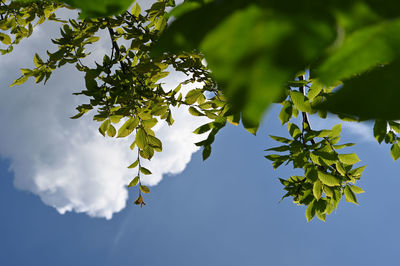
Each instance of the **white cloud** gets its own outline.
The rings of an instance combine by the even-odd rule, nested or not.
[[[126,186],[135,175],[136,171],[125,167],[135,160],[136,153],[128,148],[133,137],[129,140],[109,139],[102,137],[97,130],[98,124],[90,119],[90,115],[75,121],[68,118],[75,113],[75,107],[88,99],[71,95],[72,92],[80,91],[84,86],[83,77],[70,67],[57,70],[46,86],[35,85],[30,80],[24,85],[11,88],[7,87],[18,74],[19,68],[31,66],[34,51],[44,54],[45,44],[49,43],[49,38],[58,27],[47,27],[37,31],[35,36],[19,45],[11,55],[1,56],[0,71],[0,121],[2,129],[0,133],[0,155],[11,160],[10,168],[15,176],[14,183],[17,188],[29,191],[39,196],[44,203],[55,208],[61,213],[71,211],[86,213],[91,216],[110,218],[125,207],[128,195]],[[152,160],[147,164],[154,174],[144,180],[145,184],[156,185],[166,173],[176,174],[183,171],[194,152],[199,149],[193,144],[203,138],[191,133],[195,128],[204,123],[204,119],[196,119],[188,114],[187,109],[174,110],[175,125],[168,127],[165,123],[158,127],[156,135],[163,141],[164,151],[156,154]],[[173,74],[167,81],[169,86],[173,87],[181,77]]]

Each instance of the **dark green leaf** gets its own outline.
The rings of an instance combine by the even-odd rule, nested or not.
[[[384,120],[377,119],[375,122],[373,132],[374,132],[374,136],[379,143],[381,143],[384,139],[386,135],[387,131],[387,122]]]
[[[371,26],[362,28],[346,37],[344,41],[331,53],[319,69],[318,76],[325,85],[330,85],[338,80],[346,79],[370,69],[374,67],[391,61],[400,54],[397,48],[400,44],[400,40],[397,36],[400,31],[400,19],[395,19],[377,24],[372,24]],[[371,90],[368,89],[362,93],[363,97],[350,99],[347,101],[356,100],[368,101],[365,106],[370,104],[375,96],[379,94],[385,94],[382,88],[379,88],[379,92],[372,95],[368,95]],[[374,85],[381,84],[384,82],[377,80]],[[369,112],[366,110],[361,110],[358,112],[367,112],[373,114],[373,111]],[[348,87],[354,89],[354,83]],[[364,85],[368,85],[368,81],[365,81]],[[356,88],[357,92],[362,88]],[[355,105],[354,110],[357,108]]]
[[[209,145],[205,145],[207,146],[204,146],[202,154],[203,160],[205,160],[210,156],[211,152],[211,146]]]
[[[111,0],[84,0],[86,1],[78,0],[64,0],[64,2],[75,8],[78,8],[82,10],[81,17],[87,18],[90,17],[105,17],[119,13],[127,10],[133,1],[134,0],[117,0],[119,1]]]
[[[400,71],[400,60],[384,66],[380,65],[370,71],[350,79],[344,81],[343,87],[337,92],[327,99],[326,103],[321,106],[334,113],[344,115],[357,116],[361,120],[373,119],[392,120],[396,120],[400,119],[400,109],[397,108],[400,95],[400,80],[397,75]]]

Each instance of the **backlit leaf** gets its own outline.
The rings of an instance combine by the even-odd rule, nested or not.
[[[341,162],[348,165],[352,165],[357,163],[361,161],[360,160],[356,154],[354,153],[350,154],[339,154],[338,157]]]
[[[349,186],[352,191],[357,194],[360,194],[366,192],[361,188],[360,187],[353,185],[351,185]]]
[[[138,148],[140,149],[144,149],[148,143],[147,140],[147,135],[145,131],[141,128],[140,127],[137,131],[136,137],[135,138],[135,142]]]
[[[400,156],[400,147],[398,143],[394,143],[391,148],[391,154],[392,158],[396,161]]]
[[[340,181],[337,177],[327,173],[320,171],[318,171],[318,177],[323,184],[330,186],[336,186],[340,185],[341,182]]]
[[[290,91],[290,96],[295,106],[299,111],[304,112],[311,112],[311,106],[309,102],[303,94],[303,93],[296,91]]]
[[[306,216],[307,221],[310,222],[312,220],[315,215],[315,210],[314,206],[315,200],[313,200],[307,207],[305,214]]]
[[[109,121],[108,119],[104,121],[99,128],[99,132],[104,136],[105,136],[105,134],[107,131],[110,125],[110,119]]]
[[[139,119],[136,117],[130,117],[120,128],[118,131],[118,133],[117,137],[120,138],[125,137],[131,134],[133,131],[137,126],[139,122]]]
[[[322,192],[322,184],[318,179],[315,183],[314,181],[313,189],[313,193],[314,197],[318,200],[321,198]]]
[[[356,197],[354,193],[350,188],[351,187],[347,186],[344,189],[344,193],[346,201],[356,204],[358,204]]]

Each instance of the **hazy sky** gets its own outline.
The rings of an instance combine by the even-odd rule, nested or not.
[[[360,185],[367,192],[359,196],[359,206],[341,201],[338,212],[329,216],[326,223],[317,220],[307,223],[304,214],[305,208],[296,206],[288,200],[278,203],[283,193],[278,177],[286,178],[297,173],[289,167],[274,172],[269,161],[264,159],[264,149],[277,145],[268,138],[268,134],[287,134],[277,118],[278,108],[271,108],[256,138],[239,127],[228,126],[217,136],[210,159],[203,163],[194,143],[198,138],[190,132],[204,122],[195,119],[184,110],[175,111],[176,124],[172,127],[162,126],[157,131],[164,140],[164,152],[156,156],[150,166],[155,174],[146,181],[153,186],[151,194],[146,197],[147,205],[141,209],[132,204],[137,193],[126,189],[134,173],[125,167],[134,159],[134,154],[129,148],[130,141],[103,138],[97,131],[98,124],[88,117],[78,120],[69,119],[75,112],[76,105],[87,99],[70,95],[84,87],[83,76],[70,67],[56,71],[47,86],[35,85],[31,80],[21,87],[7,87],[17,76],[20,67],[32,67],[34,51],[43,54],[48,49],[49,39],[57,36],[58,29],[50,25],[36,31],[33,37],[19,45],[11,55],[0,57],[0,157],[0,206],[3,213],[0,223],[0,265],[224,265],[351,265],[398,265],[398,206],[397,189],[400,185],[399,164],[391,159],[388,146],[380,146],[374,141],[370,123],[359,125],[345,124],[343,128],[344,141],[358,142],[354,148],[363,163],[368,165]],[[323,121],[310,119],[314,128],[327,127],[338,121],[331,119]],[[106,42],[97,47],[94,56],[102,57],[108,46]],[[168,81],[168,86],[174,87],[181,77],[174,75]]]

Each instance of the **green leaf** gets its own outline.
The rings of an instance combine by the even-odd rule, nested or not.
[[[200,112],[200,111],[195,108],[191,106],[188,110],[190,114],[192,114],[194,116],[204,116],[204,114]]]
[[[41,67],[44,63],[43,61],[37,53],[35,53],[34,58],[34,63],[37,68]]]
[[[292,106],[291,102],[287,101],[286,100],[283,106],[279,115],[279,118],[282,124],[283,125],[289,121],[292,116],[293,109]]]
[[[318,212],[317,210],[316,214],[317,218],[325,222],[326,220],[326,214],[324,213]]]
[[[151,145],[156,151],[161,152],[162,150],[162,142],[156,137],[149,135],[148,136],[148,141],[149,145]]]
[[[313,200],[308,206],[305,213],[307,221],[308,222],[310,222],[313,218],[315,215],[315,207],[314,209],[315,200]]]
[[[8,34],[2,33],[0,31],[0,40],[3,44],[8,45],[10,45],[12,42],[11,38],[7,35]]]
[[[327,215],[331,214],[334,209],[334,207],[332,203],[333,202],[329,202],[327,205],[326,209],[326,213]]]
[[[167,16],[169,17],[173,16],[173,17],[177,18],[188,12],[196,9],[202,6],[201,5],[199,2],[195,1],[186,1],[181,4],[177,6],[170,11]]]
[[[317,21],[314,16],[295,13],[286,14],[282,12],[275,12],[271,9],[265,9],[259,5],[251,5],[252,1],[211,1],[211,3],[186,13],[172,22],[161,37],[159,42],[153,46],[153,52],[157,51],[160,55],[163,51],[175,52],[184,50],[189,51],[196,49],[200,50],[205,53],[205,58],[218,84],[222,84],[225,93],[235,112],[242,111],[244,117],[253,123],[258,123],[267,107],[281,95],[285,85],[295,73],[320,55],[335,38],[334,28],[329,25],[328,17],[320,16]],[[291,45],[291,40],[296,40],[296,46]]]
[[[109,117],[111,121],[111,122],[115,124],[120,122],[120,120],[124,117],[121,115],[113,115]]]
[[[326,195],[326,196],[331,197],[333,197],[334,193],[334,191],[331,187],[327,186],[323,186],[323,190]]]
[[[154,155],[154,149],[149,145],[148,145],[143,148],[145,149],[141,149],[139,152],[139,154],[142,158],[150,160]]]
[[[135,142],[138,148],[142,150],[146,147],[148,143],[147,140],[147,135],[145,131],[141,128],[140,127],[137,131],[135,139]]]
[[[290,91],[290,96],[292,100],[294,105],[299,111],[304,112],[310,112],[312,111],[310,103],[307,99],[301,92],[295,91]]]
[[[381,143],[384,139],[386,135],[387,131],[387,122],[384,120],[377,119],[375,122],[373,130],[374,134],[374,136],[379,143]]]
[[[201,134],[205,133],[209,131],[213,128],[213,123],[208,123],[203,125],[202,125],[195,130],[192,132],[196,134]]]
[[[114,137],[116,134],[116,130],[114,126],[110,124],[108,128],[107,129],[107,135],[110,137]]]
[[[144,167],[140,167],[140,172],[144,174],[145,175],[150,175],[153,173],[151,171]]]
[[[139,176],[137,176],[129,183],[128,187],[132,187],[136,186],[139,181]]]
[[[330,174],[320,171],[318,171],[318,177],[323,184],[330,186],[339,186],[341,182],[340,182],[339,178],[336,177]]]
[[[121,138],[130,135],[137,126],[139,122],[139,121],[138,117],[130,117],[120,128],[118,131],[118,133],[117,138]]]
[[[211,146],[209,145],[205,145],[207,146],[204,146],[202,154],[203,160],[203,161],[205,160],[210,156],[211,152]]]
[[[101,38],[96,36],[92,36],[88,38],[85,40],[85,43],[92,43],[96,42]]]
[[[284,146],[275,147],[264,150],[267,151],[275,151],[282,152],[290,150],[290,146],[286,145],[282,145]]]
[[[400,147],[398,143],[394,143],[391,148],[391,155],[395,162],[400,156]]]
[[[392,20],[385,20],[381,23],[375,23],[370,26],[364,27],[347,36],[343,42],[327,56],[327,58],[319,68],[317,74],[320,80],[326,85],[330,85],[338,80],[346,79],[380,65],[391,61],[400,54],[397,48],[400,44],[400,39],[396,37],[400,31],[400,19],[394,19]],[[363,95],[360,100],[369,102],[364,105],[367,106],[378,93],[372,95],[368,95],[368,89],[363,93],[357,95]],[[385,94],[381,88],[379,88],[379,94]],[[376,81],[376,84],[382,84],[383,82]],[[349,102],[356,99],[358,98],[349,99]],[[361,113],[368,110],[360,110]],[[361,88],[356,89],[359,93]],[[368,85],[367,81],[363,84]],[[355,105],[354,109],[358,108]]]
[[[79,113],[69,118],[72,119],[76,119],[82,117],[86,112],[83,111]]]
[[[335,189],[334,190],[333,201],[335,212],[337,209],[337,207],[341,199],[341,194],[340,187]]]
[[[356,197],[354,193],[350,188],[351,187],[347,186],[344,189],[344,193],[346,201],[350,202],[351,203],[358,204]]]
[[[347,175],[346,174],[346,171],[343,167],[341,163],[336,163],[336,168],[339,173],[343,176]]]
[[[134,3],[136,4],[132,7],[130,11],[133,16],[138,17],[139,17],[140,13],[141,13],[141,9],[139,5],[137,4],[139,3]]]
[[[105,137],[105,133],[106,133],[110,125],[110,119],[109,121],[108,119],[104,121],[99,128],[99,132]]]
[[[349,186],[352,191],[357,194],[360,194],[366,192],[361,188],[360,187],[353,185],[351,185]]]
[[[164,114],[168,111],[168,106],[166,105],[158,105],[160,106],[153,107],[151,111],[152,116],[153,115],[160,116]]]
[[[400,95],[400,80],[397,75],[400,71],[400,60],[396,60],[390,64],[378,66],[372,70],[344,81],[342,88],[326,99],[328,100],[320,107],[339,115],[355,116],[362,120],[374,119],[391,120],[396,120],[400,119],[400,109],[397,108]]]
[[[252,120],[248,120],[246,117],[242,117],[242,123],[244,128],[250,133],[254,135],[256,135],[257,131],[258,131],[259,125],[258,123],[253,123]]]
[[[130,165],[129,164],[128,168],[135,168],[139,163],[139,159],[138,159]]]
[[[150,193],[150,189],[146,186],[142,185],[140,186],[140,190],[144,193]]]
[[[318,200],[321,198],[322,194],[322,184],[318,179],[315,183],[314,181],[313,188],[313,193],[314,197]]]
[[[333,145],[332,145],[334,149],[342,149],[348,147],[356,145],[353,143],[345,143],[347,144]]]
[[[362,173],[366,167],[367,166],[361,166],[363,167],[359,167],[354,169],[349,172],[349,174],[351,174],[353,176],[358,177],[362,175]]]
[[[323,84],[318,81],[319,80],[314,80],[307,94],[307,98],[310,100],[313,100],[323,89]]]
[[[27,81],[29,77],[30,76],[22,76],[16,80],[14,80],[14,82],[9,86],[12,87],[16,85],[21,85]]]
[[[106,17],[123,12],[123,11],[127,10],[133,1],[133,0],[87,0],[84,1],[80,0],[62,0],[67,4],[82,11],[80,15],[82,18],[97,17]]]
[[[150,118],[152,119],[142,120],[141,124],[144,128],[149,129],[153,128],[157,123],[159,121],[155,118]]]
[[[356,154],[354,153],[350,154],[339,154],[338,157],[341,162],[348,165],[352,165],[357,163],[361,161],[360,160]]]
[[[188,92],[185,97],[185,102],[189,105],[194,104],[197,100],[202,94],[202,90],[200,89],[195,89]]]
[[[334,126],[333,126],[331,130],[331,133],[329,135],[330,138],[334,138],[339,137],[342,129],[342,124],[338,124]]]
[[[393,129],[396,133],[400,133],[400,123],[395,122],[393,121],[389,121],[389,124],[392,130]]]
[[[291,136],[295,139],[299,137],[302,133],[300,129],[299,130],[298,126],[292,123],[288,123],[288,129]]]
[[[269,134],[270,138],[271,138],[279,142],[289,144],[293,142],[292,140],[282,137],[270,135]]]

